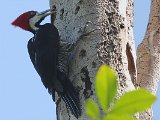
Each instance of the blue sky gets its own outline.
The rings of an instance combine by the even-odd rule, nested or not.
[[[44,0],[38,1],[40,0],[25,0],[27,1],[19,0],[5,0],[0,8],[1,16],[1,25],[0,23],[1,28],[0,33],[1,37],[0,42],[0,56],[1,60],[0,65],[0,92],[0,120],[55,120],[56,116],[55,115],[55,106],[52,101],[51,97],[47,92],[47,91],[42,84],[40,79],[33,67],[28,55],[27,47],[27,43],[29,39],[33,36],[31,33],[27,32],[15,27],[11,26],[11,22],[22,13],[29,10],[36,10],[41,11],[45,10],[49,8],[48,1]],[[49,18],[45,21],[49,22]]]
[[[1,58],[0,67],[0,108],[0,120],[56,120],[55,111],[55,105],[52,100],[50,95],[47,92],[42,84],[38,75],[34,69],[30,61],[27,49],[27,44],[28,40],[32,37],[32,34],[30,33],[14,27],[10,24],[17,16],[26,11],[31,10],[43,11],[49,8],[49,2],[45,0],[25,0],[27,1],[19,0],[5,0],[1,5],[0,9],[1,15],[0,24],[1,28],[0,33],[1,37],[0,42],[0,60]],[[141,41],[143,37],[145,32],[149,14],[150,0],[135,0],[135,27],[134,31],[135,35],[136,45]],[[158,108],[160,108],[160,104],[159,102],[155,105],[154,109],[156,109],[155,116],[154,120],[159,120],[158,115]],[[44,21],[45,22],[49,22],[49,17]]]
[[[150,5],[150,1],[152,0],[135,0],[135,11],[134,15],[135,13],[134,28],[134,32],[136,44],[136,46],[140,43],[143,38],[145,34],[146,29],[149,17]],[[154,115],[153,120],[160,120],[160,99],[159,101],[160,95],[160,91],[159,93],[160,87],[157,92],[157,98],[158,96],[157,100],[153,106],[154,113],[153,113]]]

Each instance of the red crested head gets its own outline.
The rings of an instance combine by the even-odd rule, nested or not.
[[[14,21],[13,20],[12,25],[17,26],[25,30],[29,31],[33,33],[39,29],[40,25],[40,24],[44,18],[53,13],[55,13],[55,11],[51,11],[49,8],[49,10],[45,10],[45,11],[38,13],[40,12],[34,11],[29,11],[22,14]]]
[[[20,15],[16,20],[11,23],[12,25],[17,26],[25,30],[29,31],[31,28],[29,23],[29,19],[36,15],[36,11],[30,11],[26,12]]]

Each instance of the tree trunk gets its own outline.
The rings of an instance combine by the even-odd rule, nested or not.
[[[136,67],[135,60],[136,56],[133,36],[133,0],[125,0],[121,1],[117,0],[50,0],[51,8],[55,7],[57,11],[56,15],[52,15],[52,21],[58,29],[62,40],[74,43],[78,40],[76,49],[72,52],[75,53],[74,59],[70,60],[69,75],[70,79],[74,85],[77,90],[79,90],[80,95],[80,99],[82,114],[78,120],[89,120],[85,113],[85,100],[88,98],[92,98],[96,101],[94,86],[94,81],[96,73],[100,65],[103,63],[107,64],[113,68],[116,72],[118,77],[119,85],[118,96],[121,96],[124,92],[135,89],[134,85],[136,81]],[[63,101],[60,101],[57,105],[57,120],[76,120],[76,118],[67,110]]]
[[[139,86],[147,89],[154,94],[156,94],[157,88],[157,83],[159,79],[160,81],[160,31],[159,27],[160,21],[160,15],[159,17],[160,11],[160,1],[158,0],[151,0],[151,8],[149,21],[146,32],[145,36],[142,42],[138,47],[137,52],[137,85]],[[150,109],[145,112],[146,113],[140,114],[140,120],[148,120],[152,119],[152,110]]]

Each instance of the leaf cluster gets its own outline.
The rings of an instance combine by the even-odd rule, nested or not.
[[[102,65],[98,71],[96,76],[95,85],[96,96],[97,96],[100,106],[100,108],[97,103],[94,100],[90,99],[86,100],[86,114],[93,120],[135,120],[134,115],[134,114],[138,112],[142,112],[151,107],[151,106],[156,99],[156,96],[152,95],[151,93],[144,89],[141,89],[130,91],[121,96],[120,98],[115,100],[115,98],[117,94],[117,88],[118,90],[117,83],[117,77],[115,73],[111,68],[106,65]],[[100,114],[100,109],[101,107],[102,108],[103,114]],[[114,104],[113,102],[114,99]]]

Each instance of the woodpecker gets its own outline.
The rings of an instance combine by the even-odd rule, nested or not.
[[[78,118],[81,114],[78,92],[75,89],[69,79],[65,69],[62,63],[59,63],[63,61],[62,60],[64,54],[72,45],[60,40],[60,38],[59,33],[57,29],[53,24],[47,23],[43,25],[39,25],[44,19],[46,17],[51,14],[55,12],[51,10],[47,10],[42,12],[33,11],[29,11],[22,14],[14,21],[13,20],[12,25],[17,26],[21,28],[34,34],[34,35],[28,42],[28,50],[31,61],[32,62],[34,67],[39,75],[43,84],[48,91],[52,96],[53,101],[55,102],[55,93],[56,91],[58,95],[65,103],[67,108],[69,108],[72,114],[78,119]]]

